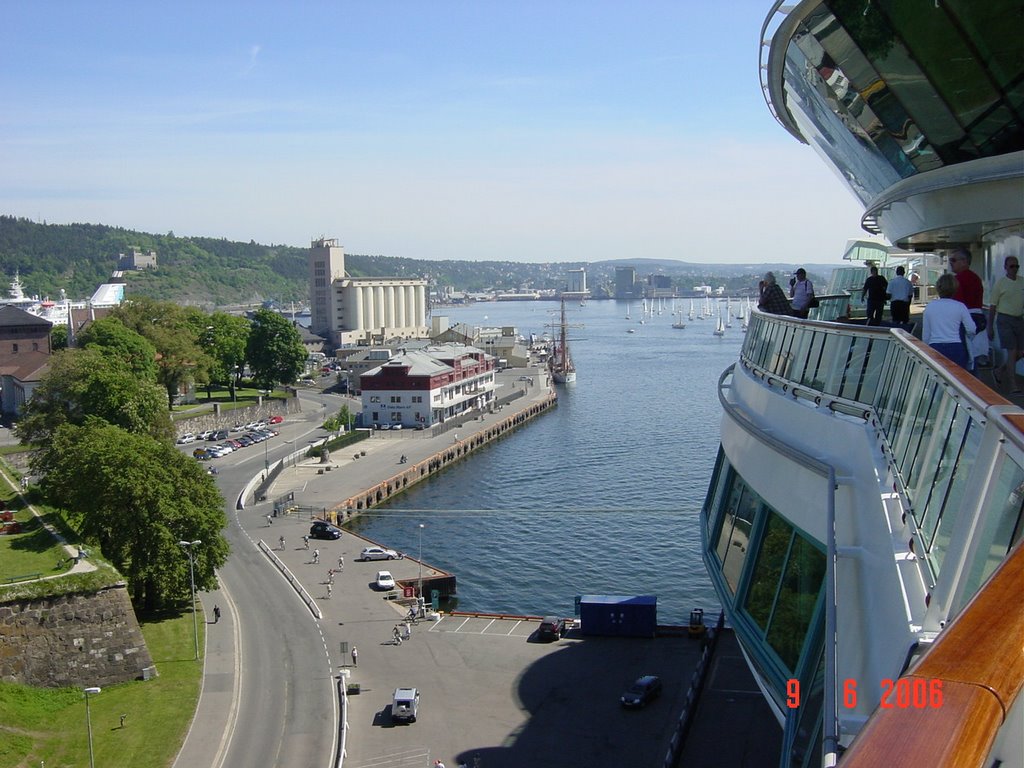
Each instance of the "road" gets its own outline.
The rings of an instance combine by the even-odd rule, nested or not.
[[[218,462],[217,485],[225,496],[229,525],[225,532],[232,552],[219,577],[223,588],[218,596],[232,611],[240,644],[236,674],[239,687],[238,708],[232,715],[223,749],[209,743],[210,768],[244,765],[253,768],[277,766],[333,766],[338,718],[332,663],[318,623],[275,567],[269,567],[265,556],[256,548],[254,538],[241,527],[234,501],[249,479],[263,470],[265,461],[273,462],[309,440],[325,435],[319,427],[327,410],[340,408],[341,397],[314,392],[300,392],[304,410],[281,423],[279,437],[229,455]],[[208,675],[205,685],[231,685],[234,681]],[[267,540],[276,541],[275,531],[267,527]]]

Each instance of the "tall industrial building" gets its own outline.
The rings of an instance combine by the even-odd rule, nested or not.
[[[427,338],[429,334],[428,319],[427,280],[411,278],[354,278],[346,275],[343,249],[333,238],[320,238],[312,241],[309,254],[309,270],[311,313],[311,330],[336,346],[384,344],[390,338]]]
[[[590,293],[587,287],[586,270],[582,268],[567,270],[567,282],[566,289],[563,293],[563,297],[577,299],[584,299],[589,297]]]
[[[638,295],[638,290],[636,276],[636,270],[632,267],[616,267],[615,272],[615,298],[624,299],[633,298],[643,294],[641,289]]]

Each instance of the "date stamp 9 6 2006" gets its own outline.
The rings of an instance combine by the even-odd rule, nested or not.
[[[884,679],[880,681],[880,709],[940,709],[943,703],[943,683],[942,679],[902,678],[898,680]],[[842,687],[841,706],[846,709],[855,709],[858,703],[858,688],[857,681],[850,679],[844,679]],[[786,706],[791,709],[799,708],[801,701],[800,680],[790,678],[786,685]]]

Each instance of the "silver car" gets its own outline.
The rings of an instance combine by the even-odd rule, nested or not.
[[[399,557],[398,553],[394,550],[375,546],[365,547],[361,552],[359,559],[364,561],[381,560],[393,560]]]

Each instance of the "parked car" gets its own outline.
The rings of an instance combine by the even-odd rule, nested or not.
[[[416,721],[418,714],[418,708],[420,697],[418,690],[415,688],[397,688],[394,693],[391,714],[392,720],[398,722],[407,722],[411,723]]]
[[[402,425],[400,422],[396,422],[391,424],[391,429],[394,430],[400,430],[402,429]]]
[[[205,460],[213,458],[213,454],[205,448],[197,448],[192,453],[193,457],[200,460]]]
[[[309,533],[310,537],[318,539],[328,539],[335,540],[341,537],[342,533],[341,529],[325,521],[317,521],[312,524]]]
[[[245,425],[244,428],[245,430],[250,431],[259,428],[263,424],[257,421],[253,421]]]
[[[268,420],[268,424],[278,424],[283,422],[284,418],[279,415],[272,415]]]
[[[394,578],[390,572],[385,570],[377,572],[375,587],[378,590],[385,591],[394,589],[396,585]]]
[[[646,675],[637,679],[620,698],[621,704],[626,707],[633,708],[641,708],[656,698],[661,693],[662,685],[659,677],[652,675]]]
[[[209,439],[214,432],[208,430],[197,433],[196,438],[197,441],[205,441]]]
[[[228,430],[217,430],[209,439],[213,441],[219,441],[228,439],[229,435]]]
[[[547,641],[558,640],[565,635],[567,626],[564,618],[549,616],[543,619],[537,631],[537,639]]]
[[[359,559],[364,561],[379,560],[393,560],[399,557],[398,553],[394,550],[375,546],[370,546],[363,549],[360,554]]]
[[[195,442],[196,436],[192,433],[185,433],[178,438],[177,441],[178,444],[186,444],[190,443]]]

